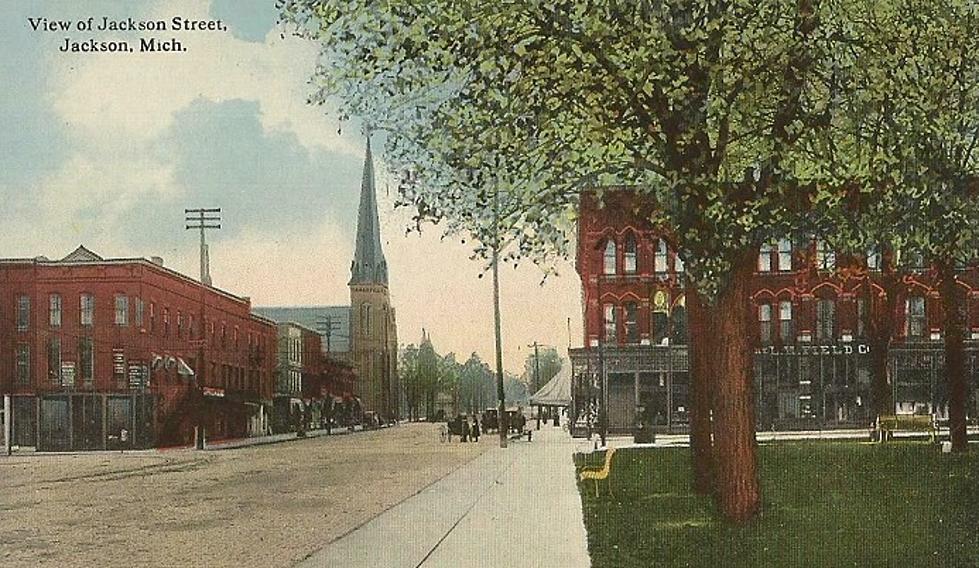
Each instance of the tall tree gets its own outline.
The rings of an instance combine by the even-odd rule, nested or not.
[[[848,38],[847,47],[835,53],[828,84],[839,104],[828,140],[820,146],[823,165],[849,189],[850,208],[830,207],[853,224],[835,222],[836,230],[858,227],[857,233],[868,233],[887,243],[883,276],[896,290],[884,289],[886,315],[892,319],[898,292],[893,267],[905,264],[917,269],[930,265],[940,292],[944,317],[944,338],[950,426],[954,451],[966,451],[965,405],[968,395],[964,364],[964,299],[956,268],[974,259],[979,226],[976,185],[979,163],[975,148],[979,142],[979,41],[974,32],[979,22],[979,8],[969,0],[929,1],[919,0],[865,1],[845,3],[845,13],[836,21],[838,35]],[[881,366],[886,365],[886,350],[873,358]],[[875,379],[875,391],[882,387]],[[890,400],[883,391],[880,399]]]
[[[675,247],[687,261],[687,270],[716,316],[715,483],[721,511],[728,519],[743,523],[756,513],[761,503],[757,475],[751,352],[747,329],[747,291],[759,244],[790,231],[816,189],[805,157],[796,152],[796,143],[805,131],[820,127],[825,95],[809,80],[831,46],[821,27],[823,5],[806,0],[697,0],[671,5],[652,2],[452,2],[283,0],[283,17],[323,45],[314,102],[338,96],[343,114],[364,116],[370,124],[389,129],[385,153],[394,167],[406,172],[400,193],[426,219],[448,219],[479,235],[487,230],[488,188],[506,193],[507,230],[517,244],[512,255],[542,255],[566,245],[564,228],[582,188],[626,184],[655,204],[654,217],[672,227]]]
[[[563,366],[563,361],[556,348],[548,346],[542,346],[538,348],[537,353],[531,353],[526,356],[524,363],[524,375],[526,382],[530,387],[531,394],[544,385],[560,372]]]

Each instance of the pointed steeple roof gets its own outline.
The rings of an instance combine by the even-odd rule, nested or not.
[[[355,254],[351,268],[351,278],[348,285],[367,284],[378,284],[387,286],[388,282],[387,265],[383,254],[379,230],[379,219],[377,205],[373,164],[369,132],[368,134],[359,207]]]

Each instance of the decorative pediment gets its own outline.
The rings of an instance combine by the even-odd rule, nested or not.
[[[102,257],[88,249],[83,245],[79,245],[75,250],[57,262],[68,263],[95,262],[104,261]]]

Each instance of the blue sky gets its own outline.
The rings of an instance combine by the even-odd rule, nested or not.
[[[348,299],[347,285],[365,140],[356,124],[340,124],[331,109],[307,106],[308,78],[315,65],[316,45],[285,34],[277,27],[274,0],[192,0],[168,2],[0,1],[0,216],[0,257],[46,256],[58,259],[81,243],[106,256],[163,256],[168,266],[196,277],[196,238],[182,227],[184,207],[222,207],[223,230],[211,233],[214,284],[252,299],[256,305],[344,304]],[[406,237],[409,212],[392,210],[382,155],[378,173],[384,246],[391,268],[391,285],[402,342],[416,342],[425,326],[441,352],[477,353],[492,361],[492,324],[488,279],[476,279],[481,268],[461,243],[441,239],[437,229]],[[526,267],[504,273],[504,325],[510,339],[505,351],[508,368],[518,369],[531,341],[567,346],[567,318],[572,318],[575,344],[580,341],[580,308],[577,278],[569,266],[561,266],[563,276],[540,288],[540,272]],[[31,31],[28,17],[73,20],[104,16],[170,20],[174,16],[221,19],[229,31],[180,34],[186,53],[68,54],[57,51],[67,35],[83,41],[94,34]],[[138,43],[138,33],[97,32],[98,39],[122,39]],[[468,300],[455,306],[444,303],[445,293]]]

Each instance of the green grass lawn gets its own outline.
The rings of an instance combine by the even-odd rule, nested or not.
[[[937,447],[922,442],[898,442],[875,445],[852,442],[779,443],[758,448],[764,505],[762,513],[747,527],[735,527],[721,521],[711,500],[690,492],[689,449],[624,449],[617,452],[613,462],[612,480],[615,497],[609,497],[603,481],[601,498],[595,498],[593,481],[580,484],[590,554],[595,568],[613,568],[683,566],[721,568],[736,566],[786,567],[979,567],[979,453],[975,447],[968,456],[942,455]],[[589,465],[600,463],[603,453],[590,457]]]

